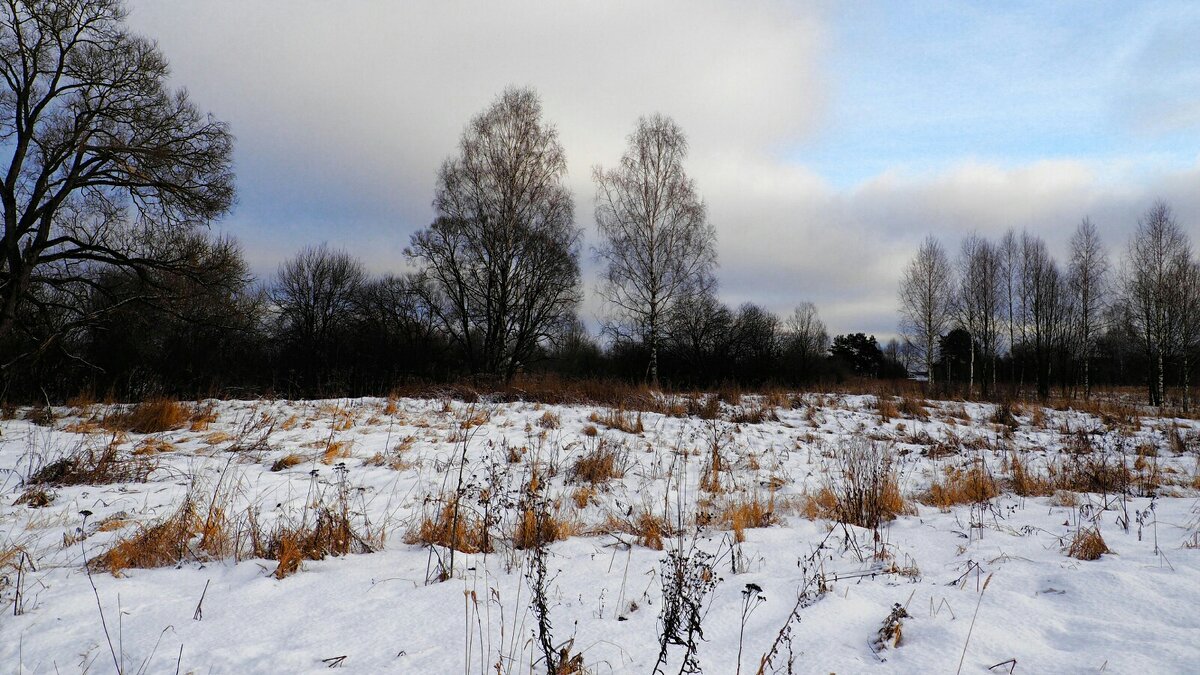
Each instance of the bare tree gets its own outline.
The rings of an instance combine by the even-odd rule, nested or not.
[[[1180,278],[1176,286],[1176,295],[1173,303],[1176,319],[1174,323],[1179,356],[1181,361],[1180,369],[1183,409],[1190,412],[1191,403],[1190,388],[1190,373],[1191,355],[1200,340],[1200,263],[1190,259],[1180,271]]]
[[[1073,345],[1081,362],[1084,393],[1085,400],[1090,398],[1092,385],[1090,370],[1091,360],[1095,353],[1097,340],[1103,329],[1103,319],[1106,315],[1109,264],[1107,255],[1096,227],[1088,218],[1084,218],[1077,227],[1071,239],[1071,257],[1068,273],[1068,288],[1071,295],[1071,305],[1074,311],[1073,331],[1074,335]]]
[[[167,88],[168,64],[153,41],[130,33],[124,25],[126,13],[122,0],[9,0],[0,10],[0,132],[5,153],[0,192],[4,226],[0,247],[0,339],[15,332],[23,304],[35,304],[42,310],[66,314],[61,329],[96,319],[96,315],[66,306],[54,306],[72,286],[105,292],[97,281],[104,268],[124,268],[150,281],[152,270],[185,270],[193,258],[183,246],[193,229],[227,212],[234,198],[231,164],[232,139],[225,124],[199,112],[184,91]]]
[[[665,340],[691,370],[696,371],[711,369],[716,361],[723,357],[728,357],[735,318],[733,312],[719,301],[712,292],[685,297],[673,306],[672,310],[665,318],[664,334]]]
[[[1039,398],[1046,399],[1049,395],[1053,358],[1056,352],[1064,343],[1069,312],[1069,298],[1065,292],[1065,281],[1056,263],[1049,253],[1042,239],[1027,233],[1022,235],[1022,268],[1021,287],[1022,327],[1023,340],[1033,356],[1038,394]]]
[[[419,261],[435,295],[429,303],[445,330],[462,349],[472,373],[510,378],[535,355],[538,346],[554,338],[573,319],[580,299],[579,246],[581,232],[574,224],[572,195],[564,183],[567,163],[554,126],[542,120],[541,102],[534,90],[510,88],[466,126],[457,156],[447,159],[439,172],[434,203],[437,218],[430,227],[414,234],[406,254]]]
[[[937,341],[951,325],[953,306],[953,270],[945,251],[934,237],[929,236],[923,242],[916,256],[908,265],[901,280],[899,295],[901,316],[901,332],[913,346],[926,370],[931,384],[933,383]]]
[[[1123,301],[1127,311],[1126,319],[1141,345],[1151,369],[1147,380],[1150,404],[1160,406],[1165,403],[1165,362],[1176,346],[1177,322],[1185,313],[1179,312],[1177,285],[1185,280],[1191,257],[1188,239],[1176,220],[1170,206],[1160,200],[1139,221],[1137,229],[1130,243],[1124,265],[1122,284]]]
[[[811,374],[817,363],[825,354],[829,346],[830,339],[825,323],[820,319],[816,306],[811,302],[801,302],[785,322],[784,333],[785,352],[790,360],[794,363],[801,374],[807,375]]]
[[[1021,265],[1020,246],[1014,229],[1009,229],[1002,238],[997,247],[1000,261],[1002,296],[1002,304],[1005,310],[1010,362],[1010,382],[1013,387],[1017,386],[1016,355],[1016,336],[1019,319],[1018,309]]]
[[[597,186],[595,216],[602,241],[595,254],[606,265],[599,291],[613,312],[605,328],[617,338],[639,337],[649,350],[648,378],[653,384],[658,382],[658,354],[665,320],[676,304],[709,291],[714,285],[712,270],[716,262],[714,229],[708,221],[705,207],[683,167],[688,148],[684,133],[672,120],[659,114],[641,118],[618,167],[608,171],[596,166],[593,176]]]
[[[999,326],[1001,298],[1002,264],[1001,254],[986,239],[973,235],[964,240],[959,258],[958,291],[955,305],[958,323],[971,335],[971,351],[969,364],[968,397],[974,396],[976,351],[982,352],[985,368],[989,363],[994,377],[994,363]],[[987,377],[985,373],[983,380],[985,395],[988,390]]]
[[[332,355],[338,343],[338,329],[347,326],[354,317],[359,294],[367,279],[365,271],[360,261],[344,251],[331,249],[325,243],[319,246],[305,248],[296,256],[280,265],[272,294],[283,337],[298,349],[305,370],[311,373],[330,368]]]

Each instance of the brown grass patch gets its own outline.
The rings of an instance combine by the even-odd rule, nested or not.
[[[447,499],[439,500],[440,504],[432,516],[425,514],[404,536],[405,543],[429,546],[434,545],[453,549],[465,553],[491,552],[489,536],[484,522],[455,495]]]
[[[133,449],[133,454],[137,456],[151,455],[173,451],[175,448],[174,444],[164,439],[155,437],[147,437]]]
[[[844,441],[836,448],[835,455],[839,476],[829,478],[813,505],[818,506],[829,499],[822,494],[826,492],[833,497],[832,509],[826,509],[827,516],[837,521],[871,529],[902,514],[912,513],[913,509],[906,501],[900,491],[896,473],[887,446],[859,438],[852,438]]]
[[[919,420],[924,420],[928,419],[927,403],[922,398],[906,395],[901,397],[897,408],[900,414],[906,417]]]
[[[160,397],[146,400],[125,411],[111,413],[105,416],[101,422],[103,427],[111,431],[125,431],[144,434],[166,432],[180,429],[189,424],[192,414],[188,408],[174,399]]]
[[[595,497],[596,493],[595,488],[590,485],[586,485],[575,489],[572,493],[572,500],[577,509],[583,509],[587,507]]]
[[[1043,496],[1053,494],[1055,489],[1050,480],[1030,471],[1019,453],[1013,452],[1008,465],[1009,486],[1015,494],[1026,497],[1033,496]]]
[[[528,507],[523,510],[515,528],[513,536],[513,546],[518,549],[529,549],[565,539],[577,533],[580,529],[578,522],[569,519],[561,518],[546,510],[542,510],[532,507]]]
[[[103,485],[126,482],[144,482],[157,465],[143,456],[121,457],[115,441],[100,449],[90,447],[82,448],[75,452],[43,466],[29,477],[29,483],[39,485]]]
[[[893,399],[889,396],[880,395],[876,397],[876,410],[880,418],[881,423],[888,423],[893,419],[901,415]]]
[[[210,403],[204,406],[198,406],[191,414],[189,420],[189,430],[193,432],[200,432],[207,431],[210,425],[217,420],[217,416],[214,405]]]
[[[980,461],[976,461],[967,470],[960,467],[946,467],[941,477],[934,480],[929,489],[922,497],[922,501],[944,510],[956,505],[985,502],[995,497],[1000,493],[995,480]]]
[[[327,465],[331,465],[338,460],[352,457],[348,443],[339,441],[330,442],[322,454],[321,462]]]
[[[294,453],[290,453],[274,461],[269,471],[277,472],[294,467],[307,461],[306,457]]]
[[[644,432],[644,428],[641,411],[637,411],[636,416],[626,412],[623,408],[614,408],[609,410],[602,415],[596,412],[590,413],[588,420],[596,424],[601,424],[609,428],[636,435]]]
[[[311,523],[303,522],[298,526],[279,525],[266,543],[265,557],[279,562],[273,574],[277,579],[282,579],[298,571],[303,560],[321,560],[328,556],[341,556],[356,553],[371,553],[375,547],[369,536],[355,530],[344,503],[340,507],[322,504],[314,512]]]
[[[543,413],[538,420],[538,427],[549,430],[558,429],[561,423],[559,416],[548,410]]]
[[[127,568],[155,568],[176,565],[188,554],[187,544],[196,527],[197,513],[194,501],[189,498],[172,515],[157,523],[140,527],[136,533],[119,541],[105,553],[89,562],[93,570],[104,570],[115,576],[119,576]]]
[[[663,550],[663,543],[664,537],[672,536],[673,531],[665,517],[657,516],[646,510],[640,510],[627,517],[621,518],[610,515],[598,530],[602,532],[620,532],[633,536],[636,544],[655,550]]]
[[[203,442],[208,445],[215,445],[232,441],[234,440],[234,436],[223,431],[217,431],[208,434],[204,437]]]
[[[587,437],[594,437],[598,435],[598,430],[596,426],[592,425],[586,425],[582,430],[583,435]]]
[[[743,498],[734,500],[726,504],[720,513],[719,519],[722,525],[733,531],[736,542],[740,543],[745,541],[745,528],[763,528],[771,526],[777,522],[775,512],[773,495],[765,501],[760,496],[756,494]]]
[[[623,477],[625,470],[625,457],[623,453],[601,442],[595,449],[578,458],[569,470],[569,479],[575,482],[586,482],[594,485],[606,483],[610,480]]]
[[[1089,561],[1098,560],[1104,553],[1112,553],[1097,528],[1081,527],[1076,531],[1071,540],[1064,548],[1064,553],[1070,557],[1080,560]]]

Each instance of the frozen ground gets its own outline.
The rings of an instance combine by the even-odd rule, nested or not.
[[[699,597],[703,633],[694,655],[704,673],[738,672],[754,673],[786,625],[787,640],[765,672],[786,672],[790,646],[793,672],[956,672],[978,673],[1195,672],[1200,668],[1200,547],[1196,491],[1199,426],[1193,421],[1022,408],[1010,425],[996,425],[993,405],[928,402],[928,417],[879,415],[875,397],[814,395],[720,406],[717,419],[647,413],[606,420],[606,408],[418,400],[236,401],[192,404],[212,411],[177,430],[149,435],[108,431],[99,424],[114,408],[59,409],[50,427],[17,418],[0,422],[0,672],[121,672],[290,673],[327,671],[423,673],[545,672],[532,596],[534,551],[514,548],[514,539],[532,504],[543,504],[567,538],[545,546],[545,593],[554,647],[566,645],[591,673],[651,673],[659,655],[667,552],[682,547],[709,592]],[[189,493],[210,513],[218,502],[234,555],[212,556],[197,541],[185,542],[177,565],[87,573],[84,562],[174,513]],[[344,504],[365,552],[304,561],[297,572],[277,579],[278,562],[246,550],[249,531],[309,522],[322,504]],[[884,461],[913,510],[872,530],[838,523],[821,505],[821,495],[845,487],[848,452]],[[141,464],[146,481],[31,487],[29,478],[59,459],[116,445],[115,462]],[[456,491],[463,521],[487,523],[492,553],[456,553],[450,578],[447,548],[411,542],[423,518],[436,518]],[[1028,477],[1080,475],[1121,467],[1118,494],[1019,488],[1013,457]],[[949,490],[974,467],[1002,492],[940,509],[926,493],[934,482]],[[1095,526],[1112,552],[1086,562],[1063,553],[1077,531]],[[623,476],[592,485],[574,471],[578,458],[608,452]],[[766,507],[771,526],[730,530],[734,506],[749,503]],[[906,609],[899,644],[876,636],[896,603]],[[668,645],[663,672],[679,673],[687,647]],[[757,423],[730,421],[757,408],[775,412]],[[53,500],[41,507],[17,501],[41,489]],[[646,522],[663,524],[661,551]],[[742,621],[747,592],[754,608]]]

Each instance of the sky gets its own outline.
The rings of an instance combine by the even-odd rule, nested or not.
[[[302,246],[326,242],[359,256],[373,273],[411,270],[403,252],[413,232],[431,223],[435,171],[455,149],[464,125],[509,85],[534,87],[563,144],[584,243],[585,319],[592,326],[605,309],[591,289],[598,275],[591,168],[616,164],[639,116],[657,112],[673,117],[689,136],[688,166],[718,234],[720,297],[732,306],[752,300],[784,316],[801,301],[813,301],[833,334],[862,331],[885,338],[897,332],[897,278],[923,238],[932,233],[953,253],[967,234],[997,237],[1010,227],[1036,232],[1062,259],[1073,227],[1086,215],[1096,223],[1117,266],[1140,214],[1159,198],[1169,202],[1192,239],[1200,237],[1200,2],[769,2],[701,0],[666,2],[394,2],[383,0],[129,0],[131,27],[157,40],[172,65],[174,85],[187,87],[197,105],[229,123],[237,139],[235,155],[239,203],[214,229],[238,236],[256,273],[265,279]]]

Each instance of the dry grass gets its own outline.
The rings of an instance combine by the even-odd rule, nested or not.
[[[818,507],[823,503],[828,504],[828,497],[821,498],[825,491],[834,498],[825,516],[837,521],[872,529],[900,515],[914,512],[899,490],[898,477],[892,464],[888,447],[859,438],[850,438],[842,442],[834,451],[839,475],[835,478],[830,477],[814,504]]]
[[[919,420],[924,420],[928,419],[928,415],[927,404],[925,400],[919,397],[906,395],[901,397],[897,408],[900,414],[906,417]]]
[[[202,441],[207,445],[216,445],[232,441],[234,440],[234,436],[224,431],[218,431],[207,434]]]
[[[282,579],[298,571],[303,560],[321,560],[328,556],[340,556],[355,553],[368,553],[374,551],[375,545],[368,535],[360,534],[353,525],[344,503],[341,507],[322,504],[315,509],[310,521],[295,526],[279,525],[270,536],[265,547],[265,557],[279,562],[273,574],[278,579]]]
[[[1045,477],[1029,470],[1025,462],[1019,453],[1013,452],[1008,465],[1008,486],[1016,495],[1025,497],[1034,496],[1044,496],[1053,494],[1055,489],[1051,481]]]
[[[294,453],[290,453],[274,461],[269,471],[277,472],[294,467],[307,461],[304,456]]]
[[[394,415],[399,412],[398,400],[395,395],[389,395],[382,410],[383,414],[388,415]]]
[[[640,434],[644,432],[644,428],[641,411],[637,411],[636,415],[630,414],[622,408],[613,408],[602,415],[594,411],[589,417],[589,421],[595,424],[601,424],[608,428],[618,430],[630,434]]]
[[[210,404],[203,406],[197,406],[190,415],[189,420],[189,430],[193,432],[203,432],[208,430],[209,426],[217,420],[217,416],[214,404]]]
[[[582,428],[583,435],[587,437],[594,437],[598,435],[598,430],[596,426],[592,425],[588,425]]]
[[[625,457],[624,453],[601,442],[595,449],[578,458],[569,470],[569,479],[575,482],[585,482],[593,485],[604,484],[610,480],[623,477],[625,472]]]
[[[147,437],[134,448],[133,454],[137,456],[151,455],[173,451],[175,447],[172,443],[162,438],[154,437]]]
[[[1064,548],[1064,553],[1072,558],[1087,561],[1098,560],[1104,553],[1111,553],[1098,529],[1094,528],[1081,527],[1076,531],[1071,540]]]
[[[876,397],[876,410],[880,418],[880,422],[885,424],[901,415],[892,397],[880,395]]]
[[[736,542],[740,543],[745,541],[745,528],[763,528],[771,526],[777,522],[773,495],[765,500],[757,493],[740,499],[733,500],[726,504],[720,513],[719,518],[722,525],[733,531]]]
[[[563,540],[579,532],[581,528],[578,522],[573,520],[559,517],[547,510],[536,508],[531,506],[522,510],[513,533],[513,546],[518,549],[532,549],[551,542]]]
[[[490,541],[484,522],[455,496],[440,500],[433,515],[425,514],[404,536],[405,543],[429,546],[434,545],[453,549],[465,553],[491,552]]]
[[[331,465],[336,461],[351,457],[351,451],[348,443],[340,441],[334,441],[329,443],[323,452],[321,458],[321,462],[327,465]]]
[[[28,482],[32,484],[65,486],[74,485],[104,485],[116,483],[145,482],[152,471],[156,468],[156,464],[143,456],[122,457],[115,441],[99,449],[92,447],[83,447],[75,452],[43,466],[31,475]]]
[[[981,461],[976,461],[969,468],[953,467],[946,467],[941,477],[933,481],[928,490],[920,500],[944,510],[956,505],[985,502],[999,495],[999,489],[995,480]]]
[[[731,416],[730,421],[735,424],[760,424],[770,421],[778,421],[779,417],[774,407],[764,403],[743,407],[739,407]]]
[[[109,431],[124,431],[145,434],[178,430],[188,425],[192,417],[192,412],[184,405],[173,399],[159,397],[150,399],[137,404],[130,409],[106,415],[101,422],[102,426]]]
[[[573,491],[571,497],[572,501],[578,509],[585,509],[593,500],[597,492],[595,488],[589,485],[585,485],[577,488]]]
[[[559,429],[561,422],[560,417],[547,409],[538,420],[538,426],[544,429],[550,430]]]
[[[120,576],[124,570],[131,568],[145,569],[172,566],[189,559],[197,559],[202,552],[216,557],[228,553],[227,545],[231,538],[220,533],[225,527],[223,512],[215,507],[203,518],[193,494],[189,494],[175,512],[158,522],[141,526],[130,536],[119,540],[103,554],[89,561],[89,566],[94,570],[107,571],[115,576]],[[202,540],[194,547],[190,545],[197,536]],[[202,542],[207,534],[208,542]]]
[[[655,515],[648,510],[639,510],[625,517],[609,515],[601,526],[596,529],[596,533],[607,533],[620,532],[634,537],[636,544],[655,550],[663,550],[663,538],[672,536],[673,532],[669,523],[665,517]]]

